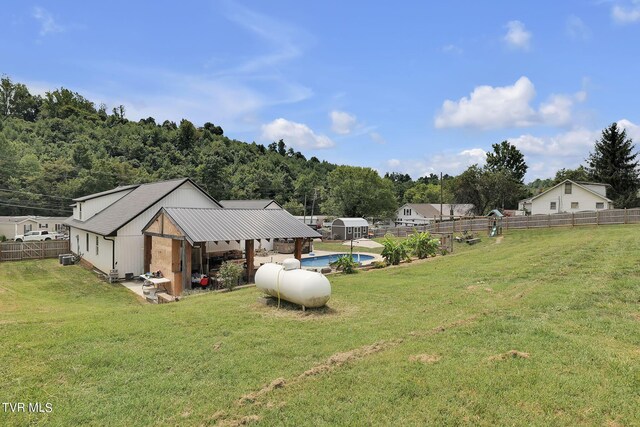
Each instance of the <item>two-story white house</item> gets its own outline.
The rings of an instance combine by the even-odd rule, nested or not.
[[[441,204],[419,203],[406,203],[397,210],[395,222],[395,226],[416,226],[428,224],[440,218]],[[475,207],[471,204],[442,204],[442,218],[448,220],[451,216],[456,217],[469,216]]]
[[[172,180],[145,184],[122,186],[111,190],[74,199],[73,215],[64,222],[69,228],[70,249],[96,268],[106,273],[113,269],[118,270],[119,277],[125,277],[126,272],[135,275],[144,274],[144,238],[142,229],[162,207],[216,208],[221,210],[222,206],[189,178]]]
[[[528,215],[563,213],[573,213],[583,211],[593,211],[611,209],[613,208],[613,202],[606,195],[607,184],[584,182],[577,182],[567,179],[542,193],[530,198],[519,201],[518,210]]]

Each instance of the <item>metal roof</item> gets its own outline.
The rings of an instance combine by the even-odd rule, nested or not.
[[[129,185],[116,187],[116,188],[98,193],[96,193],[78,198],[72,200],[78,202],[80,201],[84,201],[99,197],[110,194],[117,193],[122,191],[134,189],[142,184],[135,184],[133,185]]]
[[[67,219],[67,217],[40,216],[32,216],[29,215],[25,216],[0,216],[0,223],[18,223],[23,222],[29,220],[39,222],[44,220],[49,221],[62,221]]]
[[[177,188],[188,181],[198,188],[199,188],[194,182],[187,178],[179,179],[139,185],[132,191],[87,220],[83,221],[76,220],[71,217],[66,220],[65,224],[87,231],[102,235],[111,235]],[[203,194],[208,194],[202,190]],[[210,199],[216,203],[214,199]]]
[[[270,205],[270,204],[274,203],[281,208],[279,204],[273,200],[269,199],[260,199],[258,200],[220,200],[219,202],[224,208],[229,209],[263,209]]]
[[[185,235],[191,243],[197,242],[269,239],[274,238],[314,238],[321,237],[320,234],[298,220],[285,210],[275,209],[222,209],[200,208],[183,208],[167,207],[160,210],[158,214],[162,212],[169,216]],[[144,229],[145,229],[154,221],[152,220]]]
[[[365,219],[361,218],[338,218],[331,224],[340,226],[342,224],[336,224],[336,221],[341,221],[343,225],[347,227],[360,226],[367,226],[369,225],[367,221]]]

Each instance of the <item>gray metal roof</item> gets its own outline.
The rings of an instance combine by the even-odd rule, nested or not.
[[[99,197],[110,194],[116,193],[127,190],[134,189],[142,184],[135,184],[133,185],[129,185],[116,187],[116,188],[98,193],[96,193],[78,198],[73,199],[73,201],[84,201]]]
[[[198,242],[217,241],[250,240],[278,238],[315,238],[322,236],[284,210],[276,209],[220,209],[198,208],[182,208],[168,207],[162,209],[177,225],[191,243]]]
[[[334,225],[338,226],[343,225],[347,227],[360,226],[368,226],[368,222],[365,219],[361,218],[337,218],[337,219],[333,221],[332,225]],[[343,224],[337,223],[335,222],[340,220]]]
[[[279,206],[281,206],[273,200],[269,199],[260,199],[258,200],[220,200],[219,203],[226,209],[263,209],[272,203],[274,203]]]
[[[139,185],[132,191],[95,215],[86,221],[79,221],[69,217],[65,222],[65,224],[87,231],[102,235],[112,235],[120,228],[128,223],[157,202],[177,188],[188,181],[197,186],[197,185],[187,178],[179,179]]]

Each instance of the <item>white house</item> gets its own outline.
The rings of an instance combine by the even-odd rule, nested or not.
[[[162,207],[215,208],[219,209],[223,207],[189,178],[172,180],[145,184],[122,186],[111,190],[74,199],[73,216],[64,221],[70,228],[69,234],[71,251],[77,254],[81,254],[83,259],[101,271],[107,273],[113,269],[118,270],[119,277],[125,277],[126,272],[135,275],[144,274],[144,243],[143,228]]]
[[[4,236],[7,239],[13,239],[17,235],[24,234],[30,231],[35,231],[44,230],[61,233],[65,231],[65,227],[64,223],[67,217],[56,217],[36,216],[30,215],[28,216],[4,216],[0,217],[0,236]]]
[[[395,223],[396,226],[415,226],[428,224],[440,218],[441,204],[419,203],[407,203],[400,207],[397,211]],[[471,215],[474,206],[471,204],[442,204],[442,213],[443,219],[448,219],[452,216],[458,217]]]
[[[577,182],[567,179],[542,193],[530,198],[519,201],[518,210],[523,212],[528,215],[562,213],[571,213],[583,211],[592,211],[609,209],[613,209],[613,201],[606,197],[606,190],[607,184],[583,182]]]

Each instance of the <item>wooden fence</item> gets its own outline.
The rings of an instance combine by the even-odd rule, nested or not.
[[[604,225],[640,223],[640,207],[631,209],[617,209],[572,213],[565,213],[545,215],[502,217],[502,224],[503,230],[516,229],[527,229],[561,227],[571,227],[587,225]],[[474,218],[462,218],[434,223],[416,228],[421,231],[425,230],[434,233],[451,233],[467,231],[469,232],[488,231],[489,225],[493,223],[495,217],[478,217]]]
[[[13,261],[33,259],[55,258],[59,256],[57,255],[70,253],[70,244],[69,240],[54,240],[50,241],[24,242],[10,242],[0,243],[0,261]]]

